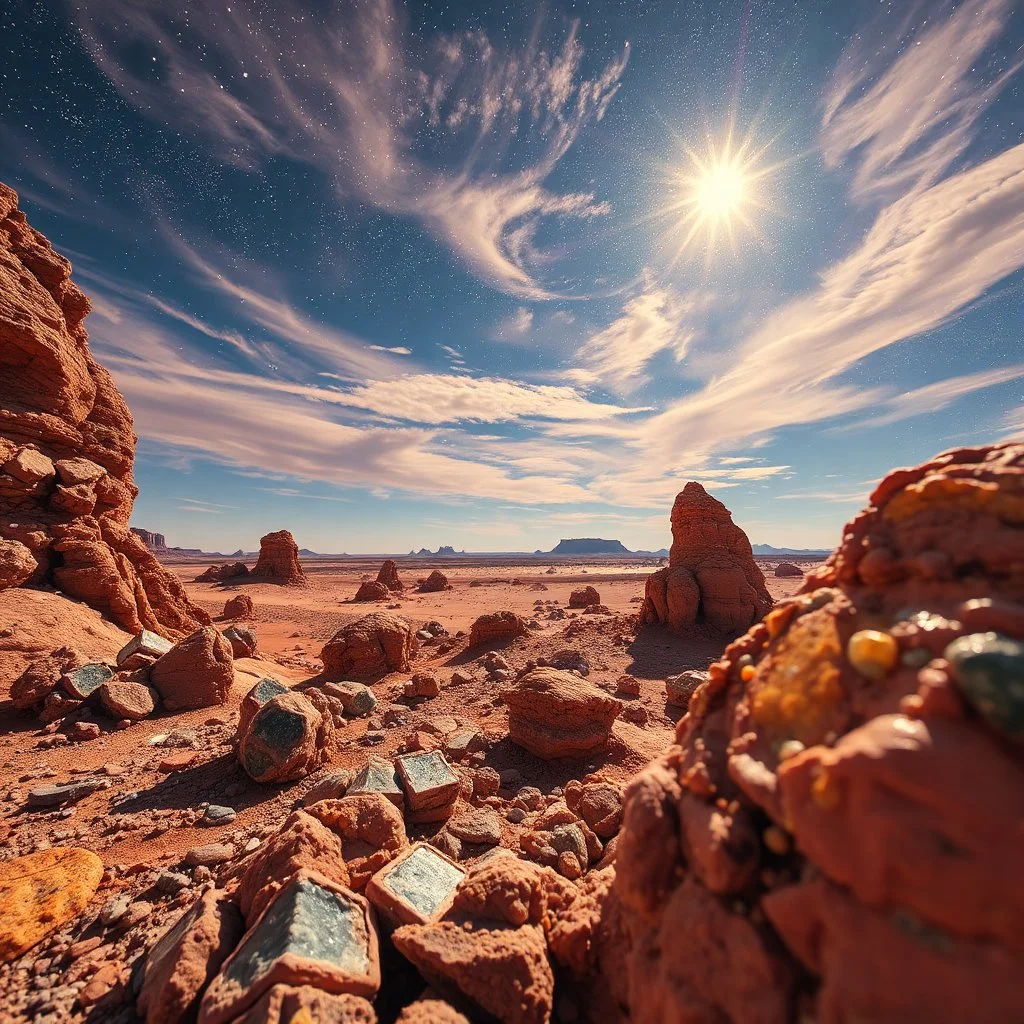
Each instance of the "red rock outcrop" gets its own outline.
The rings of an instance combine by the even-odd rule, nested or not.
[[[441,592],[452,588],[447,577],[439,570],[434,570],[430,574],[418,588],[420,592],[427,593]]]
[[[399,579],[397,565],[393,559],[389,559],[384,561],[376,579],[377,583],[383,585],[389,592],[400,593],[404,591],[404,586]]]
[[[673,746],[628,785],[614,884],[631,944],[627,960],[631,1020],[637,1024],[662,1020],[779,1022],[872,1020],[997,1021],[1024,1017],[1024,892],[1019,883],[1024,773],[1024,444],[947,451],[923,466],[890,473],[871,495],[871,504],[847,525],[841,544],[825,564],[808,575],[799,595],[786,600],[728,648],[693,695]]]
[[[372,613],[339,629],[321,651],[325,678],[337,680],[351,679],[366,681],[373,681],[391,672],[408,670],[412,651],[412,631],[405,619],[386,613]]]
[[[137,491],[132,476],[135,442],[130,412],[106,370],[90,354],[84,320],[91,304],[70,278],[71,267],[25,219],[14,192],[0,182],[0,540],[8,542],[0,559],[0,586],[49,583],[98,609],[130,633],[146,628],[175,639],[210,621],[208,615],[190,602],[177,578],[167,572],[127,525]],[[34,564],[26,577],[29,556]]]
[[[309,585],[299,562],[298,547],[290,532],[286,530],[280,530],[263,536],[257,563],[250,573],[252,577],[266,579],[286,585],[301,586]]]
[[[763,574],[754,560],[750,543],[744,532],[732,522],[731,513],[721,502],[709,495],[700,484],[690,481],[677,496],[671,513],[672,543],[668,567],[652,574],[647,581],[640,621],[646,623],[666,622],[672,629],[681,630],[701,620],[725,633],[734,634],[744,631],[771,609],[772,600],[766,588]]]
[[[788,562],[781,562],[775,567],[774,576],[782,578],[795,578],[802,577],[805,573],[797,566]]]
[[[226,580],[249,576],[251,571],[244,562],[237,562],[212,565],[202,573],[195,577],[194,582],[222,582]]]
[[[239,594],[226,600],[222,615],[226,618],[241,619],[251,619],[254,615],[254,604],[250,596],[243,594]]]
[[[365,581],[360,585],[354,598],[355,602],[371,602],[387,600],[391,597],[390,591],[383,584],[376,581]]]
[[[593,605],[597,605],[601,604],[599,592],[592,586],[586,586],[572,591],[569,598],[568,608],[586,608]]]

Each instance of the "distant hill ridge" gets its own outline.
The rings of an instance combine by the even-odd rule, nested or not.
[[[778,548],[768,544],[752,544],[752,550],[754,554],[766,557],[783,556],[793,556],[824,557],[831,553],[829,550],[821,549],[806,549]]]

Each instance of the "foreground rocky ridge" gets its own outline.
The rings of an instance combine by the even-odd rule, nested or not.
[[[633,1021],[861,1020],[1000,1021],[1023,1016],[1024,908],[1014,866],[1024,847],[1024,445],[1009,444],[944,453],[925,465],[886,476],[825,565],[809,575],[800,596],[785,601],[728,649],[692,697],[673,746],[629,785],[612,898],[630,936],[628,1003]]]
[[[95,607],[129,632],[147,628],[176,638],[210,619],[189,601],[179,581],[166,571],[127,525],[137,491],[132,476],[135,442],[130,413],[108,374],[90,355],[84,321],[90,302],[70,279],[71,266],[39,232],[33,230],[17,207],[17,194],[0,182],[0,588],[48,582]]]

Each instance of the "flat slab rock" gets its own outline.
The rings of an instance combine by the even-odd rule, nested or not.
[[[70,782],[45,785],[33,788],[28,793],[27,802],[29,807],[39,808],[54,807],[79,800],[92,793],[110,787],[112,781],[108,778],[84,778]]]
[[[366,896],[386,919],[396,925],[422,923],[440,919],[450,908],[459,885],[466,876],[466,871],[434,848],[424,843],[417,843],[374,875],[367,884]]]
[[[405,798],[394,765],[378,757],[372,757],[357,774],[346,791],[346,795],[351,796],[369,793],[379,793],[401,810],[404,809]]]
[[[120,668],[132,655],[137,654],[158,658],[169,651],[173,645],[170,641],[152,631],[143,629],[132,638],[117,654],[116,663]]]
[[[488,808],[470,810],[460,814],[449,821],[447,828],[452,834],[468,843],[494,845],[500,844],[501,839],[501,820],[496,812]]]
[[[302,869],[280,889],[211,984],[202,1000],[198,1024],[225,1024],[241,1014],[275,984],[312,985],[324,991],[372,997],[381,985],[377,930],[371,908],[364,898],[314,872]]]

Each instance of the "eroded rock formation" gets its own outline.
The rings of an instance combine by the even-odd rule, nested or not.
[[[729,647],[694,694],[671,747],[628,786],[614,885],[630,938],[628,967],[631,1020],[639,1024],[661,1020],[790,1022],[798,1020],[1011,1020],[1023,1016],[1024,900],[1019,877],[1024,779],[1024,444],[950,451],[922,466],[889,474],[871,496],[871,504],[848,525],[838,550],[789,598]]]
[[[256,578],[262,578],[287,585],[300,586],[307,585],[308,581],[299,563],[298,546],[290,532],[285,529],[262,536],[260,550],[257,562],[250,575]]]
[[[146,628],[176,639],[209,622],[208,615],[190,602],[177,578],[164,570],[143,541],[127,526],[137,492],[132,474],[135,445],[131,414],[108,373],[91,357],[84,323],[90,301],[70,279],[71,267],[26,220],[11,189],[0,183],[0,542],[0,586],[49,583],[101,611],[130,633]]]
[[[677,496],[671,514],[672,543],[668,567],[654,573],[648,578],[640,621],[647,623],[664,623],[679,631],[702,620],[725,633],[735,634],[747,629],[771,609],[772,600],[766,589],[763,575],[754,560],[750,543],[744,532],[733,523],[730,512],[721,502],[709,495],[700,484],[690,481]]]

